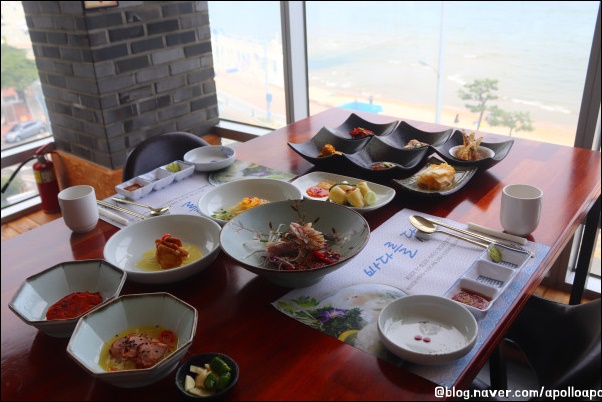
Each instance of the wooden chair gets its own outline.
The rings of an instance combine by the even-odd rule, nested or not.
[[[208,142],[188,132],[171,132],[146,139],[129,152],[126,158],[123,170],[122,180],[126,181],[132,178],[150,171],[156,168],[174,161],[175,160],[182,160],[185,153],[192,149],[204,146],[210,145]]]

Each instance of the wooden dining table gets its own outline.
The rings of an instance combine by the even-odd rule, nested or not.
[[[166,285],[146,285],[127,282],[121,294],[167,291],[198,309],[198,325],[196,335],[186,357],[203,352],[222,352],[236,359],[240,369],[239,382],[224,399],[239,400],[436,400],[436,384],[294,320],[277,310],[272,303],[291,290],[276,285],[244,269],[222,252],[210,268],[182,282]],[[572,237],[581,224],[587,224],[578,270],[575,300],[580,299],[593,247],[587,240],[596,231],[600,208],[601,157],[599,152],[512,137],[514,144],[506,158],[486,171],[479,172],[460,190],[444,197],[424,197],[398,190],[392,203],[364,215],[373,231],[395,214],[405,208],[463,223],[470,222],[500,230],[499,213],[503,186],[513,183],[533,184],[544,191],[540,224],[527,239],[551,247],[513,302],[455,382],[454,389],[465,390],[483,367],[526,302],[564,250],[572,245]],[[66,354],[68,339],[51,337],[22,322],[7,306],[24,279],[49,267],[67,261],[103,258],[103,245],[120,229],[102,219],[91,233],[73,234],[60,218],[2,243],[1,281],[2,297],[1,333],[1,364],[2,400],[185,400],[175,386],[175,372],[150,386],[134,389],[118,388],[90,376]],[[308,141],[324,126],[337,127],[351,115],[349,110],[332,108],[236,146],[237,158],[299,176],[318,169],[286,145]],[[362,118],[377,123],[404,121],[421,130],[435,132],[449,127],[406,119],[402,117],[356,112]],[[508,141],[508,136],[479,132],[485,142]]]

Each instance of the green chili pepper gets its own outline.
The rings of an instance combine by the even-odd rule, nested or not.
[[[214,374],[210,372],[205,379],[203,383],[203,385],[206,389],[210,391],[214,391],[217,389],[218,379]]]
[[[217,390],[222,390],[224,389],[230,384],[231,380],[231,372],[227,372],[222,375],[219,378],[216,386]]]
[[[488,250],[488,254],[492,261],[498,263],[502,261],[502,256],[500,251],[494,245],[490,245]]]
[[[215,372],[221,376],[231,371],[231,368],[221,357],[217,356],[215,357],[214,357],[210,363],[211,370]]]

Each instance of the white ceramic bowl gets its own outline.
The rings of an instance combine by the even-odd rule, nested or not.
[[[115,187],[116,192],[121,195],[129,199],[134,201],[146,196],[152,191],[153,187],[153,183],[140,177],[136,177],[116,186]],[[130,190],[127,188],[133,185],[137,185],[141,187],[134,190]]]
[[[477,150],[480,156],[479,160],[488,159],[488,158],[492,158],[495,156],[495,152],[491,149],[483,146],[479,146]],[[460,145],[452,147],[449,151],[451,156],[457,159],[461,159],[456,156],[456,152],[460,146],[458,146]]]
[[[152,284],[162,284],[171,283],[182,280],[200,272],[209,267],[220,252],[219,239],[220,226],[209,218],[193,215],[181,215],[176,214],[153,217],[143,220],[123,228],[109,239],[104,248],[104,258],[119,268],[127,272],[127,278],[133,282]],[[144,253],[155,249],[155,240],[160,238],[167,233],[181,239],[183,243],[189,243],[198,247],[202,253],[202,258],[179,267],[157,271],[149,271],[136,266]]]
[[[165,377],[174,370],[191,345],[195,335],[198,317],[197,309],[168,293],[127,294],[119,297],[100,308],[83,316],[78,323],[68,344],[67,351],[68,355],[89,374],[94,377],[119,387],[132,388],[147,386]],[[155,325],[171,330],[178,340],[177,347],[173,352],[150,368],[114,371],[107,371],[99,365],[99,360],[104,343],[116,338],[116,335],[126,330]]]
[[[228,221],[212,217],[220,209],[228,210],[238,204],[245,197],[256,197],[265,199],[271,202],[296,199],[302,199],[303,197],[301,190],[291,183],[275,179],[255,178],[248,178],[222,184],[216,187],[203,195],[198,202],[199,213],[204,216],[212,219],[222,226]]]
[[[220,235],[221,246],[225,253],[237,261],[246,269],[269,280],[277,285],[292,288],[307,287],[320,281],[323,277],[348,263],[363,249],[369,240],[370,232],[368,223],[358,212],[341,205],[313,200],[306,199],[274,202],[258,206],[247,212],[238,215],[225,224]],[[278,270],[276,265],[266,262],[264,257],[265,243],[258,240],[259,233],[264,239],[269,233],[271,228],[276,229],[282,224],[283,230],[287,230],[292,222],[304,223],[313,223],[313,228],[327,235],[336,234],[337,240],[328,242],[329,248],[341,255],[339,262],[308,270]]]
[[[409,295],[393,301],[381,310],[378,320],[378,330],[381,341],[388,350],[397,356],[412,363],[427,365],[439,365],[451,362],[467,354],[475,345],[478,332],[478,324],[472,313],[465,307],[445,297],[429,295]]]
[[[92,293],[99,292],[105,301],[101,305],[118,296],[126,280],[126,273],[108,262],[101,260],[84,260],[66,262],[56,265],[26,279],[13,297],[9,304],[9,308],[24,322],[51,336],[58,337],[70,337],[79,319],[83,314],[70,319],[46,320],[46,314],[49,307],[71,293],[86,291]]]
[[[187,152],[184,156],[184,161],[191,163],[195,166],[196,171],[206,172],[219,170],[227,167],[234,163],[236,159],[236,154],[234,149],[230,147],[219,145],[210,145],[196,148]]]
[[[180,171],[171,172],[174,176],[174,181],[180,181],[188,177],[193,174],[195,169],[193,165],[187,162],[178,160],[162,166],[159,168],[164,170],[169,171],[168,166],[172,164],[175,164],[179,167]]]

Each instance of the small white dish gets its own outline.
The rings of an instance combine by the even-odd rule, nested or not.
[[[219,145],[210,145],[196,148],[187,152],[184,156],[184,161],[194,165],[196,171],[207,172],[224,169],[234,163],[236,159],[236,154],[234,149],[230,147]]]
[[[368,181],[346,176],[324,172],[317,171],[298,177],[292,182],[301,192],[305,198],[320,201],[328,201],[328,196],[320,198],[308,195],[307,190],[312,187],[323,181],[338,183],[346,181],[351,184],[356,184],[360,182],[365,181],[370,189],[376,194],[376,200],[372,205],[363,207],[362,208],[345,205],[349,208],[353,209],[360,213],[374,210],[384,206],[394,199],[396,191],[389,187]]]
[[[151,171],[140,176],[139,177],[152,183],[153,187],[153,190],[160,190],[171,184],[174,181],[175,177],[174,173],[170,172],[165,169],[158,168]]]
[[[216,187],[203,195],[198,202],[198,206],[200,214],[215,221],[222,226],[226,224],[227,220],[216,218],[212,216],[222,210],[228,210],[239,204],[244,197],[255,197],[273,202],[303,198],[301,191],[293,184],[282,180],[259,178],[248,178],[222,184]]]
[[[477,160],[489,159],[487,158],[492,158],[495,156],[495,152],[491,149],[483,146],[479,146],[477,150],[480,156],[481,157]],[[463,160],[456,156],[456,151],[461,147],[460,145],[452,147],[449,151],[451,156],[459,160]]]
[[[134,201],[146,196],[153,190],[153,183],[150,182],[139,177],[136,177],[132,179],[115,186],[115,189],[117,193],[129,199]],[[136,188],[132,190],[131,186],[135,186]]]
[[[193,165],[189,163],[178,160],[162,166],[159,168],[171,172],[174,176],[174,181],[180,181],[188,177],[193,174],[195,169]],[[177,165],[180,170],[173,172],[167,168],[171,165]]]
[[[433,295],[409,295],[393,301],[381,310],[378,320],[378,330],[381,341],[388,350],[397,356],[410,362],[423,365],[442,365],[455,360],[465,355],[473,348],[476,343],[478,332],[478,325],[474,316],[466,307],[447,298]]]

